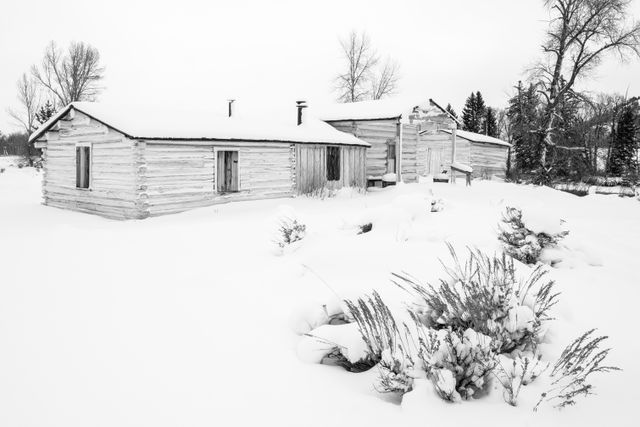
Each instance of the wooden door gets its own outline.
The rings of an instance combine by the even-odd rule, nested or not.
[[[442,165],[441,161],[442,157],[442,149],[428,148],[427,157],[427,174],[432,175],[440,174]]]
[[[219,192],[235,192],[239,191],[238,159],[238,151],[218,151],[217,163],[218,173],[217,171],[218,189]]]

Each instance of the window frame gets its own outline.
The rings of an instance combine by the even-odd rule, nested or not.
[[[342,147],[338,146],[326,146],[326,175],[327,181],[332,182],[341,181]],[[332,158],[337,160],[337,164],[330,168],[330,162]],[[333,151],[337,153],[337,156],[330,156],[330,151]],[[335,176],[337,172],[337,177]],[[329,173],[333,172],[333,174]]]
[[[75,188],[79,190],[87,191],[91,191],[93,188],[93,147],[91,142],[79,142],[75,144],[75,159],[76,163],[75,167],[76,173],[76,181]],[[79,165],[77,156],[78,148],[88,148],[89,152],[89,171],[87,181],[87,187],[82,187],[78,185],[78,169]]]

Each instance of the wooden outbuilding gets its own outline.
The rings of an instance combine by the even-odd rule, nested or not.
[[[450,142],[440,149],[445,153],[445,157],[450,158],[451,148],[454,138],[456,143],[456,162],[469,165],[472,169],[472,177],[488,179],[493,177],[504,178],[506,174],[507,160],[511,144],[499,139],[485,135],[461,130],[456,130],[454,136],[454,131],[445,129],[440,129],[439,133],[448,135]],[[444,162],[442,167],[450,166]]]
[[[505,141],[483,135],[457,130],[458,120],[445,111],[438,103],[430,99],[422,102],[400,98],[337,104],[321,109],[316,113],[317,117],[341,131],[350,133],[357,137],[370,143],[371,147],[367,152],[367,178],[371,184],[390,174],[395,174],[396,180],[408,183],[416,182],[422,176],[444,177],[447,181],[451,175],[464,170],[472,169],[471,175],[475,178],[482,177],[488,178],[493,176],[504,177],[506,170],[506,162],[510,145]]]
[[[429,141],[445,143],[449,139],[437,130],[455,128],[456,122],[433,102],[427,101],[408,101],[404,99],[385,99],[332,105],[318,110],[316,116],[341,131],[349,133],[370,143],[371,147],[367,152],[367,177],[371,185],[393,174],[396,181],[408,183],[417,182],[419,177],[434,173],[430,168]]]
[[[76,102],[64,108],[31,135],[30,140],[44,152],[43,201],[45,205],[91,213],[118,219],[143,218],[231,201],[287,197],[349,187],[365,189],[366,185],[366,152],[370,144],[319,121],[310,120],[298,126],[276,126],[269,122],[243,121],[234,117],[216,119],[206,113],[177,109],[173,111],[160,111],[122,106],[111,108],[98,103]]]

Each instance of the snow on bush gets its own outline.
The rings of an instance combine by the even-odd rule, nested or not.
[[[605,373],[621,370],[617,367],[603,364],[611,349],[600,349],[600,344],[609,337],[604,336],[593,337],[594,328],[579,337],[566,347],[555,364],[550,375],[551,383],[549,390],[542,394],[534,409],[535,412],[542,403],[549,403],[555,408],[561,409],[567,406],[575,405],[577,398],[581,396],[585,397],[593,394],[593,386],[589,381],[592,374],[599,373]]]
[[[368,359],[369,354],[367,345],[363,340],[356,325],[352,323],[338,325],[323,325],[305,334],[298,344],[298,356],[304,361],[312,363],[324,363],[327,358],[333,359],[330,364],[339,364],[346,367],[353,367],[357,366]],[[374,365],[367,365],[370,367]]]
[[[543,325],[549,318],[549,310],[557,301],[558,294],[553,292],[554,281],[544,281],[545,271],[538,267],[525,281],[518,280],[513,260],[505,255],[489,257],[477,250],[469,250],[469,259],[462,265],[453,247],[449,246],[453,261],[453,267],[445,267],[449,277],[440,281],[440,286],[424,285],[405,275],[395,275],[397,284],[418,296],[421,301],[422,319],[427,326],[437,329],[451,328],[457,331],[464,331],[470,328],[491,338],[493,346],[498,353],[510,352],[516,349],[533,348],[542,337]]]
[[[469,328],[463,331],[454,330],[450,328],[437,330],[418,325],[419,337],[418,341],[419,349],[418,356],[421,363],[421,367],[432,382],[438,395],[445,400],[455,402],[470,398],[485,390],[488,384],[488,377],[493,368],[495,355],[491,343],[491,338]]]
[[[302,240],[306,235],[306,226],[297,216],[297,215],[293,209],[286,207],[282,207],[280,215],[277,221],[277,232],[274,240],[278,247],[282,249],[294,243]]]
[[[444,201],[441,199],[432,199],[431,202],[431,206],[430,211],[433,212],[440,212],[445,209],[444,208]]]
[[[503,244],[506,253],[512,257],[526,264],[534,264],[540,261],[542,251],[546,248],[550,248],[555,246],[569,233],[564,229],[562,221],[534,215],[530,213],[524,215],[521,209],[507,206],[503,215],[498,238]]]
[[[501,355],[496,358],[496,363],[493,374],[503,387],[503,398],[505,402],[512,406],[517,406],[518,396],[522,387],[530,384],[544,372],[550,364],[541,362],[542,355],[529,352],[521,352],[517,351],[510,355]]]

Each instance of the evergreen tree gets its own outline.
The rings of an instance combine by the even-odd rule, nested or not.
[[[493,137],[498,137],[498,127],[497,122],[496,115],[492,107],[486,107],[485,128],[484,130],[486,135]]]
[[[452,115],[453,117],[458,118],[458,116],[454,109],[453,108],[450,103],[448,103],[445,109],[448,113]]]
[[[608,172],[614,175],[619,176],[636,173],[638,168],[637,159],[637,152],[639,147],[638,134],[638,126],[637,122],[636,105],[631,105],[626,107],[620,116],[617,125],[617,129],[614,136],[612,146],[612,150],[608,166]]]
[[[484,133],[484,120],[486,113],[486,107],[481,92],[477,91],[476,93],[472,93],[467,99],[463,111],[463,130],[464,130],[476,133]]]
[[[514,161],[511,166],[519,172],[531,172],[538,166],[539,152],[539,139],[536,130],[539,119],[539,112],[540,102],[535,87],[531,84],[527,89],[523,89],[521,83],[518,84],[518,93],[509,100],[509,106],[507,110],[507,115],[511,124],[511,128],[513,147]]]
[[[458,119],[458,115],[457,114],[453,108],[450,103],[448,103],[445,109],[450,115],[456,119]],[[458,125],[456,122],[456,127],[458,127]]]
[[[475,107],[476,105],[476,97],[474,93],[471,93],[467,99],[462,113],[463,129],[464,130],[473,132],[477,132],[478,125],[477,120]]]
[[[483,97],[480,91],[477,91],[475,98],[475,112],[477,124],[477,129],[473,132],[480,133],[485,133],[485,126],[486,112],[487,108],[484,101]]]
[[[48,100],[47,100],[45,104],[41,106],[36,115],[36,119],[38,123],[43,124],[57,112],[53,104]]]

